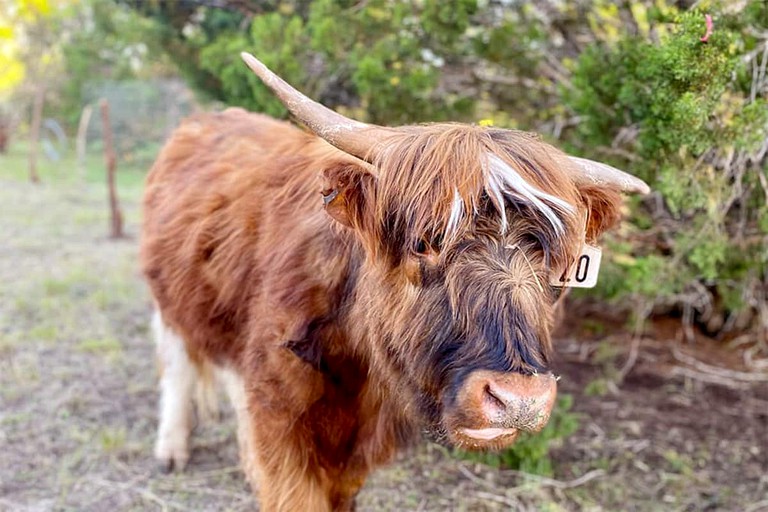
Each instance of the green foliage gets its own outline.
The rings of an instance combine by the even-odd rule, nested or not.
[[[284,117],[288,112],[269,90],[243,64],[239,56],[240,52],[246,49],[260,56],[263,62],[290,83],[305,83],[306,79],[303,65],[307,54],[301,50],[307,47],[308,39],[302,19],[296,16],[286,16],[274,11],[254,19],[249,34],[234,31],[221,34],[210,44],[204,47],[200,53],[200,67],[216,76],[220,82],[222,91],[229,104],[241,106],[248,109],[261,111],[277,117]]]
[[[759,178],[766,168],[764,149],[768,135],[768,113],[764,82],[754,81],[758,75],[750,69],[761,65],[754,52],[747,67],[745,54],[758,44],[750,34],[758,26],[765,27],[765,9],[755,9],[751,17],[737,17],[715,10],[715,30],[706,43],[699,39],[705,32],[703,11],[677,12],[670,9],[656,21],[663,34],[659,39],[619,33],[613,41],[596,41],[577,58],[571,87],[562,89],[566,105],[580,116],[580,123],[569,139],[595,159],[606,159],[594,150],[618,144],[622,152],[635,158],[614,163],[649,181],[663,197],[663,208],[636,214],[646,233],[654,233],[658,246],[648,246],[649,235],[641,242],[628,244],[623,250],[635,253],[631,264],[608,269],[599,288],[605,295],[618,298],[633,296],[645,302],[679,302],[695,283],[703,284],[709,296],[708,302],[724,304],[734,315],[746,306],[758,283],[765,279],[765,237],[746,234],[758,230],[766,211],[765,186]],[[745,295],[735,301],[733,282],[743,280],[741,288]],[[763,269],[752,273],[743,271],[748,268]]]
[[[528,473],[543,475],[552,475],[553,471],[552,462],[549,455],[551,449],[561,444],[563,440],[572,434],[578,429],[579,422],[577,413],[571,412],[573,401],[572,395],[561,394],[558,399],[549,422],[542,431],[534,435],[522,434],[511,448],[498,453],[477,453],[456,451],[457,455],[465,459],[486,464],[492,466],[519,470]]]
[[[374,122],[388,124],[402,124],[417,121],[437,120],[461,117],[470,111],[473,102],[468,96],[436,95],[443,63],[458,47],[470,15],[476,7],[474,0],[454,0],[447,2],[427,1],[421,11],[410,1],[387,2],[380,0],[346,8],[331,0],[320,0],[312,4],[307,23],[312,49],[319,54],[328,68],[326,74],[337,79],[324,85],[327,92],[330,86],[348,84],[346,94],[357,97],[361,108],[359,116]]]
[[[236,12],[207,8],[184,10],[183,6],[127,2],[140,11],[160,21],[166,30],[167,48],[195,87],[210,97],[276,116],[286,116],[286,110],[244,65],[238,56],[241,51],[249,51],[284,78],[300,87],[305,93],[332,107],[340,105],[357,109],[356,117],[379,123],[403,123],[467,118],[475,102],[468,94],[445,91],[441,83],[442,68],[446,61],[456,59],[468,46],[464,35],[477,8],[475,0],[427,1],[421,4],[405,1],[374,0],[362,3],[321,0],[309,3],[295,0],[281,3],[276,9],[256,9],[249,19]]]
[[[424,32],[427,36],[432,38],[437,44],[449,47],[458,43],[461,37],[470,25],[470,18],[477,10],[477,0],[454,0],[450,1],[432,0],[426,0],[424,7],[423,15],[421,20]]]
[[[165,73],[170,69],[161,47],[160,32],[157,26],[130,9],[118,7],[110,3],[90,0],[75,3],[67,12],[69,16],[58,23],[63,26],[57,29],[58,39],[49,43],[61,61],[61,70],[57,70],[57,79],[46,81],[47,93],[45,115],[56,118],[60,122],[74,131],[84,106],[90,100],[86,98],[86,90],[88,86],[101,81],[117,81],[131,79],[144,79]]]
[[[717,105],[738,62],[738,55],[729,50],[735,35],[723,29],[706,44],[699,41],[702,30],[703,13],[690,12],[682,15],[676,24],[676,30],[659,44],[636,37],[627,37],[614,44],[594,44],[580,56],[574,75],[574,88],[565,93],[565,98],[576,113],[585,116],[579,127],[579,135],[586,141],[595,144],[609,144],[613,134],[626,125],[638,123],[640,127],[639,140],[636,149],[641,157],[656,161],[663,159],[683,148],[698,153],[713,145],[716,130],[708,125],[707,121]],[[644,169],[646,178],[653,178],[652,169]]]

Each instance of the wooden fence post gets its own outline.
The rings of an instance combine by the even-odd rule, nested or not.
[[[123,228],[123,217],[119,205],[116,189],[115,179],[116,163],[116,157],[113,145],[113,139],[109,115],[109,105],[106,99],[100,99],[100,105],[103,127],[104,152],[107,169],[107,179],[111,217],[111,238],[120,238],[124,237]]]
[[[76,149],[78,168],[80,177],[83,181],[86,176],[86,165],[85,158],[88,127],[92,113],[92,105],[88,104],[84,108],[81,114],[76,139]]]
[[[11,131],[10,121],[4,115],[0,113],[0,154],[3,154],[7,152],[8,143],[10,136],[10,129]]]
[[[45,86],[41,84],[37,86],[35,93],[33,104],[32,117],[30,133],[29,164],[29,179],[34,183],[39,183],[40,179],[37,170],[37,165],[39,149],[39,142],[40,130],[42,119],[42,114],[45,96]]]

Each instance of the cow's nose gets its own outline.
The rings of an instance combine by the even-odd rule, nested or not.
[[[517,373],[504,373],[485,370],[473,371],[467,378],[459,394],[459,404],[470,424],[465,432],[473,437],[490,435],[495,432],[510,429],[532,432],[540,431],[547,423],[556,399],[557,389],[556,378],[551,374],[543,374],[525,375]]]

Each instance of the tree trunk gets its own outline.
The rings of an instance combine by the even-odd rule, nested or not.
[[[87,138],[87,133],[89,124],[93,109],[92,105],[88,104],[84,108],[81,114],[76,139],[76,149],[78,168],[80,178],[84,180],[86,175],[86,166],[85,157]]]
[[[39,85],[36,90],[34,99],[30,134],[29,165],[29,179],[34,183],[39,183],[40,179],[37,169],[37,165],[39,150],[39,140],[45,94],[45,86]]]
[[[113,139],[109,116],[109,105],[106,99],[101,99],[100,103],[100,107],[103,125],[103,130],[104,152],[107,169],[107,179],[111,217],[110,222],[111,227],[110,232],[111,238],[120,238],[124,237],[123,228],[123,217],[119,205],[115,183],[116,157],[113,146]]]

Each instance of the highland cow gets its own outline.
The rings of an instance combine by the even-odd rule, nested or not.
[[[620,192],[647,192],[644,182],[603,164],[570,157],[528,133],[462,124],[433,124],[389,128],[352,121],[301,95],[251,56],[244,53],[245,61],[311,132],[238,108],[186,119],[164,148],[147,178],[141,259],[157,308],[154,324],[161,367],[161,407],[156,456],[165,467],[181,469],[188,462],[193,399],[199,385],[222,381],[236,409],[241,463],[265,511],[349,510],[368,473],[427,432],[435,440],[467,450],[497,450],[511,446],[520,432],[537,432],[547,423],[556,397],[557,381],[551,370],[553,313],[557,294],[549,282],[567,271],[585,242],[592,242],[619,219]],[[202,392],[198,405],[211,401]]]

